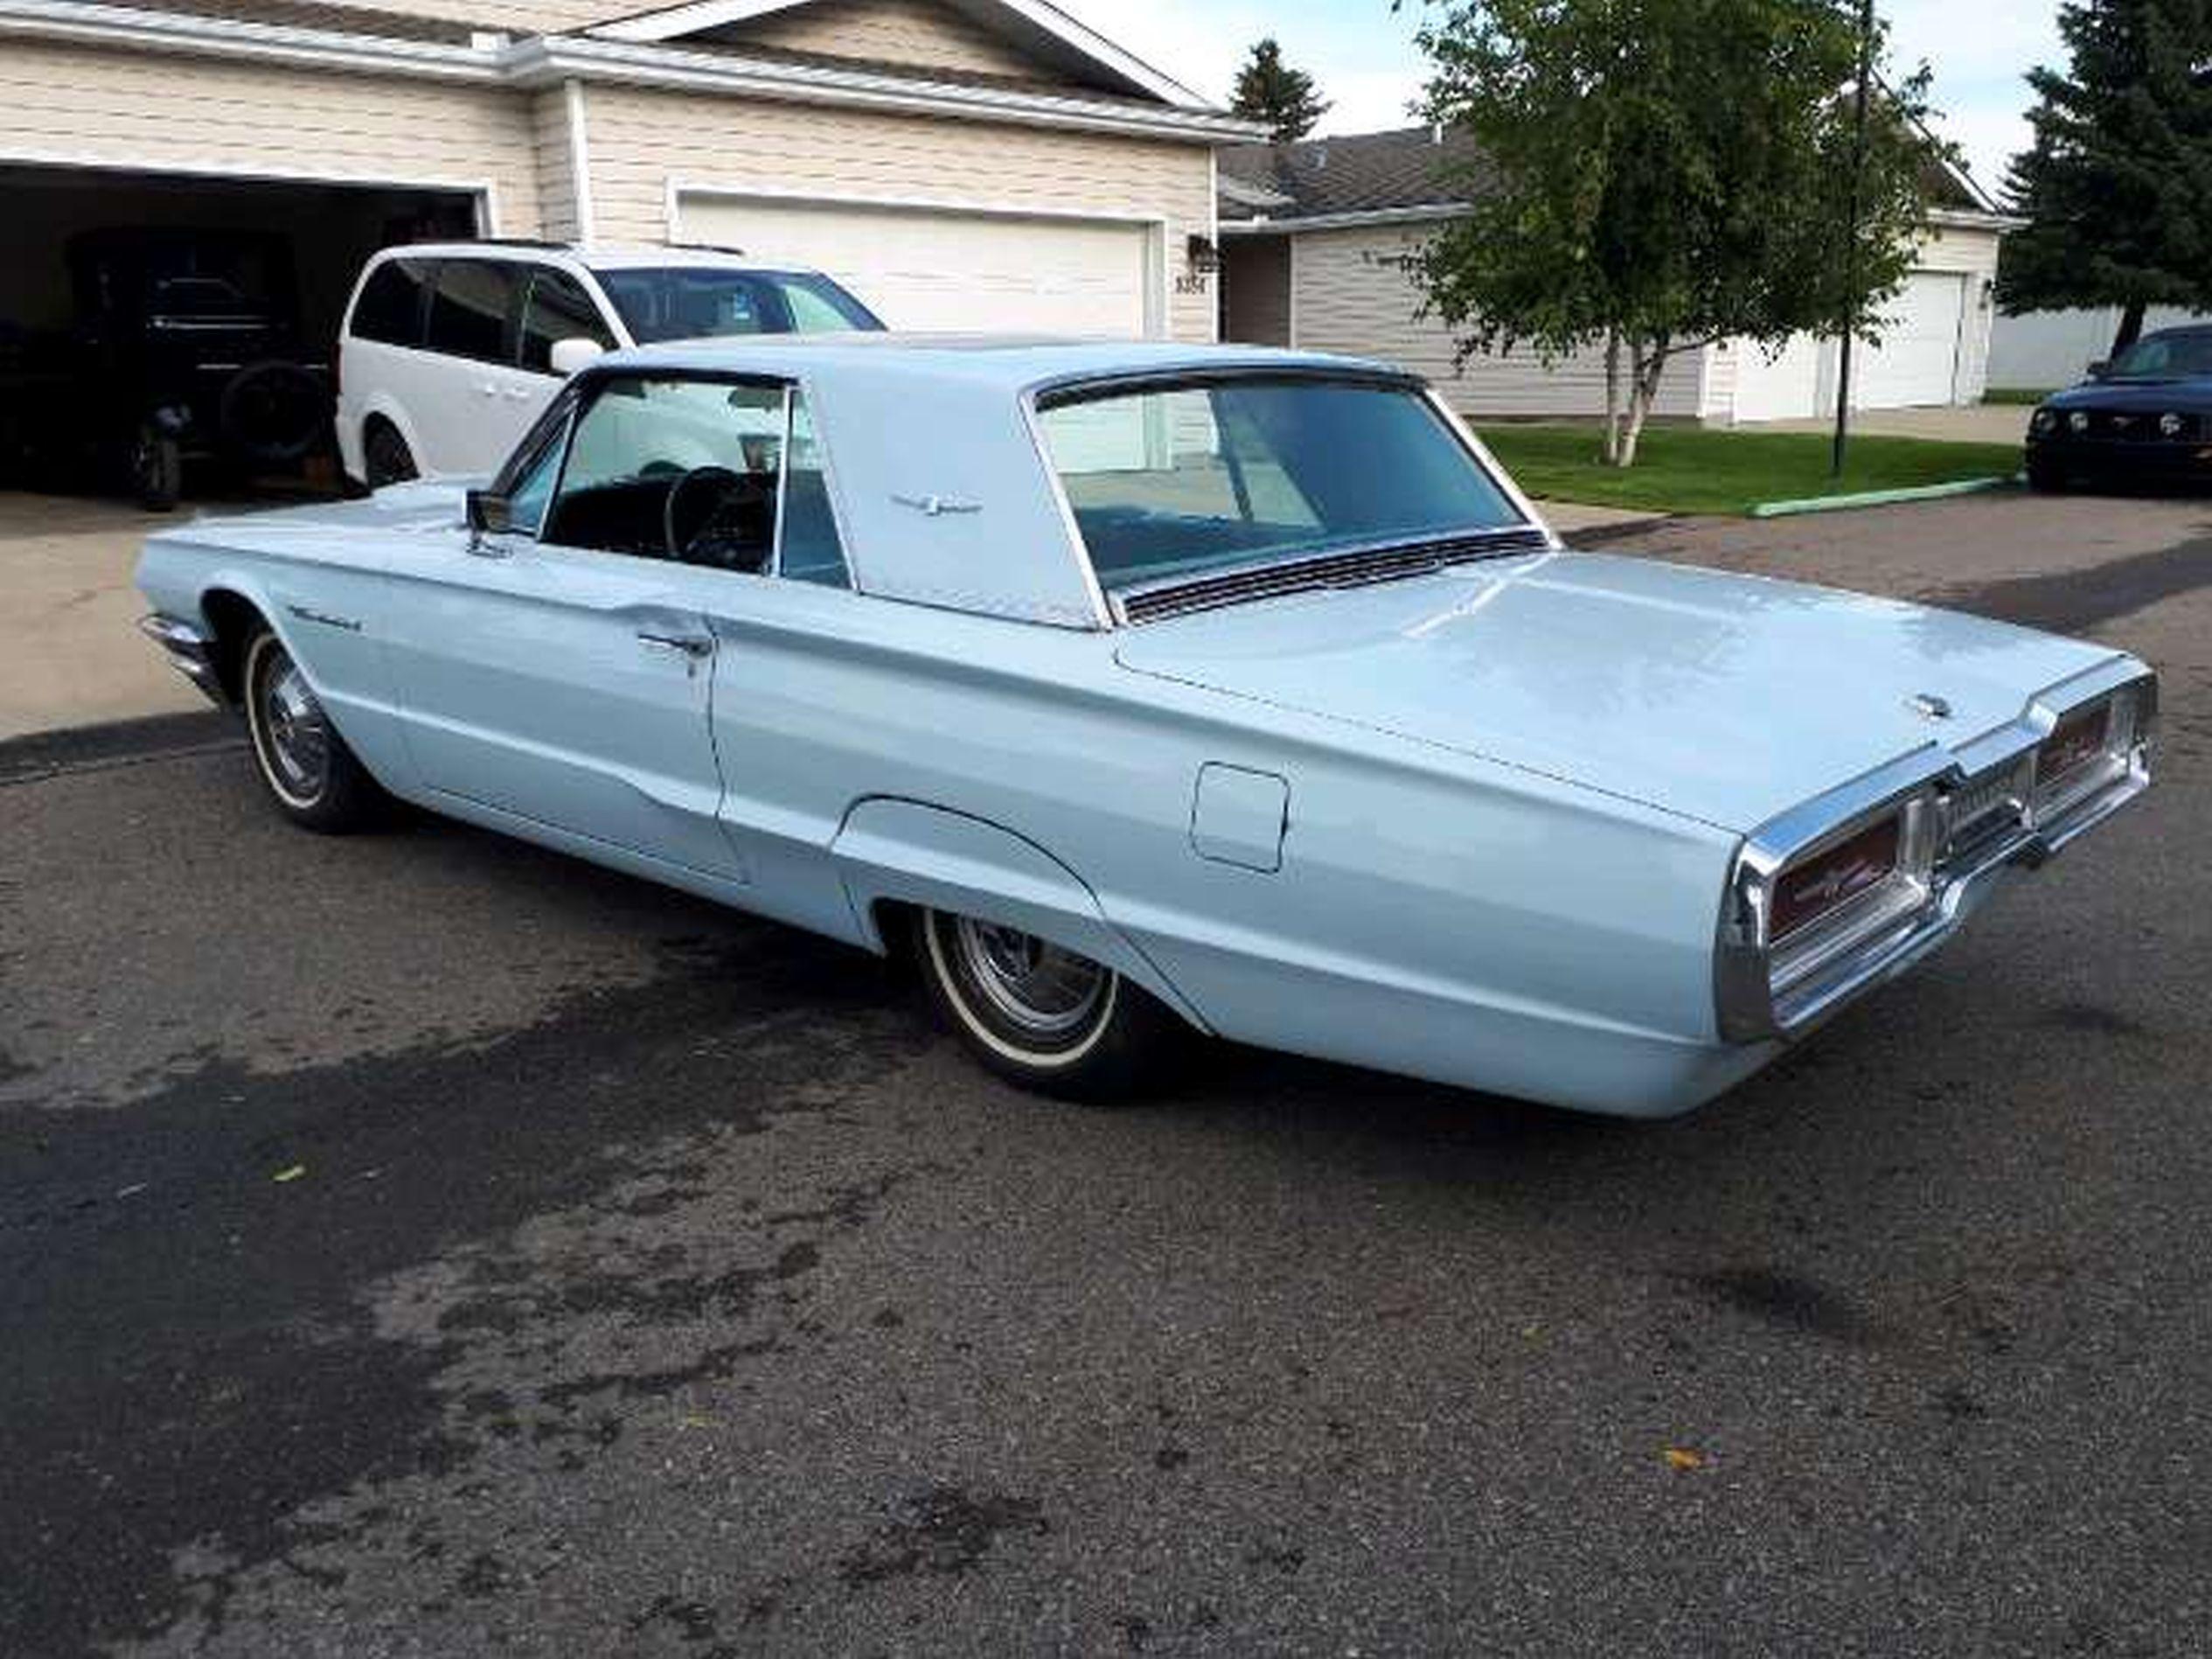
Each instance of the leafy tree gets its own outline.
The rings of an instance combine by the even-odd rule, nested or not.
[[[2212,0],[2083,0],[2062,6],[2058,23],[2071,60],[2067,73],[2038,67],[2028,76],[2039,101],[2030,114],[2035,140],[2007,172],[2007,193],[2031,224],[2005,243],[1998,297],[2008,314],[2051,306],[2118,304],[2123,315],[2112,351],[2122,350],[2139,335],[2146,305],[2163,302],[2212,310]]]
[[[1430,307],[1457,335],[1462,357],[1527,343],[1547,359],[1603,344],[1608,376],[1604,459],[1629,467],[1670,359],[1724,338],[1748,338],[1775,352],[1798,331],[1874,332],[1882,303],[1902,284],[1924,207],[1924,170],[1940,148],[1920,127],[1928,72],[1886,86],[1865,123],[1853,118],[1861,42],[1856,19],[1822,0],[1479,0],[1438,6],[1416,37],[1432,67],[1425,94],[1427,114],[1471,136],[1484,160],[1458,181],[1472,208],[1429,243],[1415,262]],[[1873,61],[1883,62],[1886,31],[1878,25]]]
[[[1237,76],[1231,101],[1231,112],[1242,118],[1269,124],[1276,143],[1291,143],[1306,136],[1332,106],[1318,95],[1312,76],[1284,64],[1278,43],[1270,37],[1256,42]]]

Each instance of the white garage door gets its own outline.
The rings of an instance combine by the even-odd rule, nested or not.
[[[1121,222],[1005,216],[931,208],[919,209],[689,196],[680,201],[682,240],[742,247],[748,258],[785,261],[824,270],[856,294],[894,330],[1028,331],[1088,336],[1137,337],[1146,333],[1150,232],[1144,226]]]
[[[1791,336],[1779,351],[1770,357],[1770,348],[1748,341],[1732,341],[1729,349],[1736,355],[1733,417],[1738,422],[1810,417],[1818,413],[1821,342],[1810,333]]]
[[[1954,401],[1965,314],[1966,276],[1958,273],[1916,272],[1909,275],[1903,289],[1888,303],[1882,343],[1854,353],[1854,405],[1875,408],[1947,404]]]

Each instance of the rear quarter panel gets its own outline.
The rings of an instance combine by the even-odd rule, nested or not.
[[[1661,1098],[1684,1106],[1722,1085],[1713,1068],[1755,1064],[1742,1050],[1715,1051],[1711,974],[1714,937],[1733,836],[1710,826],[1444,750],[1130,673],[1113,662],[1113,638],[822,593],[779,615],[717,619],[727,643],[716,688],[716,742],[730,791],[725,810],[740,833],[782,841],[794,872],[867,799],[892,798],[944,808],[1003,827],[1074,873],[1106,919],[1209,1029],[1252,1042],[1564,1103],[1631,1109]],[[1192,803],[1200,767],[1220,762],[1283,777],[1290,794],[1281,869],[1269,873],[1202,859],[1193,842]]]

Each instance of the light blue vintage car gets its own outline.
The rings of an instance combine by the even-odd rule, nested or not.
[[[2114,650],[1904,603],[1563,548],[1472,436],[1416,380],[1373,362],[1234,348],[881,338],[677,345],[609,358],[575,379],[489,486],[400,484],[363,502],[189,525],[150,540],[139,570],[151,633],[203,688],[244,711],[261,778],[284,814],[315,830],[354,828],[389,794],[879,951],[910,949],[947,1021],[988,1066],[1033,1087],[1096,1096],[1124,1087],[1187,1029],[1605,1113],[1667,1115],[1704,1102],[1947,938],[2004,873],[2035,863],[2145,789],[2156,680]]]

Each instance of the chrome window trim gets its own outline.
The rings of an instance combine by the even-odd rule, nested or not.
[[[1716,1027],[1723,1041],[1749,1042],[1795,1037],[1864,990],[1916,961],[1948,937],[1967,897],[1981,884],[2015,867],[2037,865],[2147,789],[2157,698],[2156,674],[2132,659],[2118,658],[2035,694],[2014,720],[1951,751],[1933,742],[1774,818],[1743,838],[1730,866],[1716,938],[1714,987]],[[1773,885],[1777,875],[1899,811],[1907,815],[1898,876],[1807,926],[1812,936],[1801,945],[1777,947],[1770,934]],[[2083,784],[2048,803],[2040,799],[2034,772],[2040,747],[2062,721],[2083,708],[2125,695],[2136,699],[2133,728]],[[2021,787],[2007,798],[2014,809],[2008,833],[1992,827],[1954,842],[1953,832],[1993,816],[1989,808],[1955,826],[1950,814],[1952,792],[2010,766]]]

